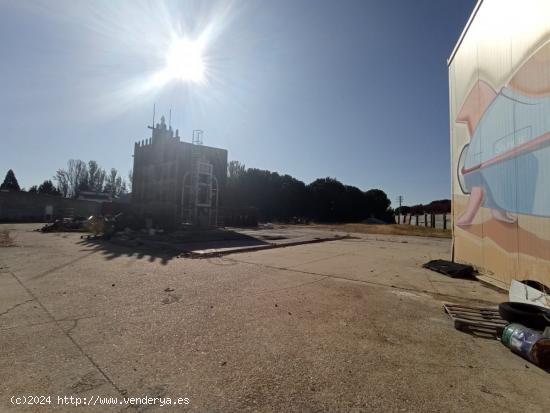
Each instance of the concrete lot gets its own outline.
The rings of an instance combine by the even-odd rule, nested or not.
[[[130,247],[142,246],[151,249],[161,250],[164,255],[169,254],[181,255],[189,257],[205,258],[239,252],[248,252],[285,246],[299,245],[346,238],[347,232],[330,229],[323,230],[306,227],[293,226],[269,225],[269,228],[231,228],[202,231],[177,231],[173,233],[150,236],[139,231],[115,233],[110,239],[110,243]],[[89,242],[92,246],[97,243],[94,239]]]
[[[0,225],[0,231],[8,231],[14,245],[0,248],[0,412],[88,411],[93,412],[130,411],[160,412],[185,410],[208,411],[487,411],[548,411],[550,375],[513,354],[498,341],[473,337],[455,330],[441,303],[498,303],[507,297],[474,281],[454,280],[419,267],[430,259],[449,257],[450,240],[430,238],[364,235],[351,239],[231,255],[222,258],[187,259],[152,251],[135,252],[120,246],[82,241],[79,234],[31,232],[38,224]],[[56,406],[12,406],[11,395],[37,395],[77,395],[81,397],[187,397],[191,403],[185,407],[135,406]]]

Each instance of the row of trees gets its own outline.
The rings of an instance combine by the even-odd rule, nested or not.
[[[72,159],[68,161],[66,169],[58,169],[54,177],[57,184],[57,188],[62,196],[76,198],[83,191],[87,191],[108,193],[115,197],[119,197],[124,194],[128,193],[126,180],[121,177],[115,168],[111,168],[109,172],[100,167],[97,162],[92,160],[87,163],[81,160],[76,160]],[[131,181],[131,173],[129,176]]]
[[[231,161],[228,166],[228,177],[225,198],[225,205],[231,208],[256,207],[263,220],[286,220],[296,217],[303,217],[322,222],[356,222],[373,217],[393,223],[393,211],[390,207],[390,201],[387,196],[382,190],[374,189],[364,192],[356,187],[344,184],[333,178],[324,178],[318,179],[308,185],[288,175],[281,175],[275,172],[246,167],[237,161]]]
[[[224,203],[226,207],[237,208],[256,207],[262,220],[289,220],[295,217],[306,218],[321,222],[356,222],[371,218],[376,218],[388,222],[393,222],[394,213],[409,214],[438,213],[450,212],[450,200],[438,200],[426,205],[404,206],[393,211],[390,207],[391,203],[384,191],[377,189],[372,189],[365,192],[356,187],[344,184],[333,178],[320,178],[307,185],[303,182],[288,175],[281,175],[275,172],[246,167],[237,161],[231,161],[228,166],[228,175]],[[28,192],[77,198],[82,191],[88,191],[108,193],[115,198],[128,192],[127,184],[114,167],[108,173],[94,161],[68,160],[67,168],[57,170],[54,178],[55,184],[50,180],[46,180],[39,186],[32,186]],[[0,190],[21,191],[13,170],[9,170],[4,181],[0,186]],[[129,178],[130,184],[132,179],[130,171]]]
[[[60,191],[56,188],[51,180],[46,180],[41,184],[39,186],[35,185],[29,188],[28,192],[31,193],[35,193],[52,195],[59,196],[61,195]]]
[[[119,197],[124,194],[128,193],[128,186],[131,186],[131,171],[129,174],[129,184],[119,174],[115,168],[111,168],[108,172],[99,166],[97,162],[92,160],[87,163],[81,160],[70,159],[67,164],[67,168],[62,168],[57,170],[53,179],[55,183],[50,180],[45,180],[41,185],[33,185],[27,192],[32,193],[46,194],[66,197],[77,198],[82,191],[87,191],[108,193],[113,197]],[[0,190],[17,191],[25,191],[20,187],[13,171],[10,169],[7,173],[3,183],[0,186]]]

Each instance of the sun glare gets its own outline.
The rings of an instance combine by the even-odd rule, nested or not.
[[[166,61],[165,74],[168,80],[178,80],[184,82],[201,82],[204,78],[204,73],[205,69],[202,54],[203,48],[200,42],[183,38],[174,40],[166,56]]]

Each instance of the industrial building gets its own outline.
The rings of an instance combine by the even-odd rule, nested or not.
[[[193,131],[192,143],[181,141],[178,130],[173,131],[171,125],[167,125],[163,116],[160,122],[148,128],[152,131],[151,138],[135,143],[132,185],[132,202],[134,210],[144,216],[148,216],[162,226],[177,226],[183,224],[202,226],[215,226],[219,225],[221,203],[225,186],[227,170],[227,150],[202,145],[202,131],[198,130]]]
[[[472,264],[482,273],[504,287],[508,287],[512,280],[536,280],[550,287],[550,2],[546,0],[483,0],[478,3],[448,62],[449,75],[453,218],[453,250],[455,260]]]

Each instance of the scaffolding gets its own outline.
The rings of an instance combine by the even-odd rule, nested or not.
[[[214,174],[213,165],[202,156],[202,137],[203,131],[199,130],[193,130],[193,144],[191,158],[191,166],[190,171],[186,172],[183,179],[181,202],[181,222],[187,224],[204,227],[218,225],[218,182]]]

